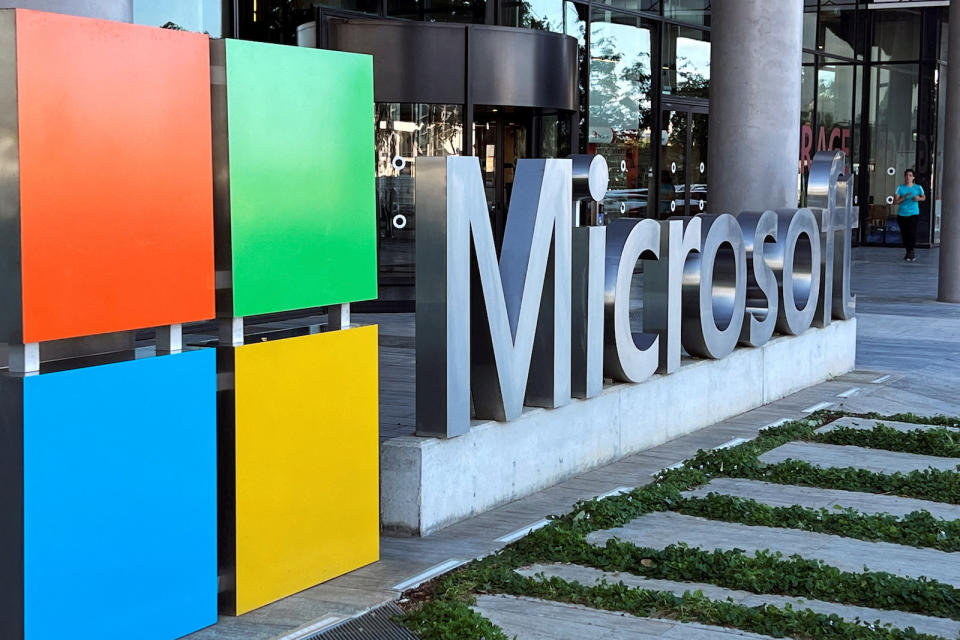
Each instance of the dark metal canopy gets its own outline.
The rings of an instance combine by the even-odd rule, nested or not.
[[[351,52],[372,54],[374,58],[375,101],[380,102],[455,104],[476,104],[570,110],[577,109],[576,75],[577,71],[577,42],[573,37],[536,30],[480,25],[446,24],[357,19],[329,24],[329,48]]]

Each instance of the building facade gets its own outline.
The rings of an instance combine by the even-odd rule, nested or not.
[[[312,0],[234,0],[227,8],[236,37],[291,43],[308,45],[374,53],[375,65],[409,88],[422,84],[469,85],[470,68],[453,64],[450,48],[464,46],[464,40],[441,39],[430,26],[485,25],[518,30],[501,34],[500,46],[514,54],[475,59],[477,67],[494,67],[502,83],[532,86],[572,78],[575,104],[488,102],[492,97],[461,94],[441,103],[428,91],[385,96],[378,76],[376,126],[382,298],[412,301],[414,220],[413,183],[417,156],[464,154],[480,156],[494,228],[502,229],[517,158],[562,156],[571,152],[600,153],[608,160],[611,188],[601,210],[607,221],[622,216],[660,218],[709,211],[710,32],[712,12],[710,0],[620,0],[584,2],[565,0],[337,0],[323,4]],[[920,243],[939,244],[947,21],[947,1],[805,0],[797,194],[802,205],[811,156],[818,150],[843,149],[850,160],[860,221],[859,243],[897,246],[901,241],[895,213],[888,199],[909,167],[931,197],[921,204]],[[526,30],[565,36],[576,45],[576,55],[518,56],[538,49],[504,44],[530,37]],[[381,36],[398,29],[396,23],[419,23],[420,27],[388,40],[393,49],[382,47]],[[424,44],[424,58],[408,55],[417,42]],[[362,26],[370,34],[364,38],[350,37]]]

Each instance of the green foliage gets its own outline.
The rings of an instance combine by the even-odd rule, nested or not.
[[[887,420],[893,422],[905,422],[909,423],[935,425],[945,427],[960,428],[960,417],[940,415],[923,417],[912,413],[903,413],[884,416],[876,413],[861,414],[857,417],[881,420]]]
[[[747,498],[711,493],[703,498],[688,498],[678,503],[672,510],[688,515],[749,525],[798,529],[870,541],[880,541],[918,547],[928,547],[950,552],[960,551],[960,520],[942,521],[925,511],[911,513],[901,518],[888,514],[865,514],[853,509],[811,509],[796,505],[788,507],[775,507]]]
[[[846,427],[839,427],[828,432],[814,435],[812,439],[816,442],[839,445],[849,445],[934,456],[960,458],[960,432],[954,429],[944,428],[903,432],[879,423],[871,430],[863,430]]]
[[[407,614],[398,621],[425,640],[509,640],[500,628],[473,610],[464,602],[457,600],[435,600],[426,603],[418,609]]]

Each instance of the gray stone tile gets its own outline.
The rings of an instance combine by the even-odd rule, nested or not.
[[[704,596],[717,601],[732,601],[749,607],[772,605],[782,609],[789,604],[795,609],[807,609],[827,615],[834,614],[850,622],[862,621],[872,623],[879,621],[881,625],[889,625],[901,629],[912,627],[922,633],[953,639],[960,637],[960,621],[897,611],[845,605],[836,603],[782,596],[754,594],[750,592],[734,590],[707,583],[696,583],[649,579],[628,573],[606,572],[594,568],[565,564],[535,565],[517,571],[521,574],[532,578],[542,573],[545,578],[557,577],[570,582],[577,582],[585,586],[593,586],[605,581],[609,584],[622,583],[629,587],[670,592],[681,597],[685,592],[701,591]]]
[[[901,432],[906,432],[920,430],[930,430],[943,428],[936,425],[922,424],[883,420],[861,418],[849,416],[845,416],[816,430],[817,433],[826,433],[840,427],[861,430],[872,430],[879,424]],[[957,432],[957,429],[949,428],[950,431]]]
[[[694,640],[730,640],[734,638],[765,639],[769,637],[725,628],[666,620],[636,617],[628,614],[599,610],[582,606],[528,598],[497,595],[483,595],[478,597],[474,609],[500,627],[508,637],[516,636],[517,640],[647,640],[667,638],[678,638]]]
[[[797,505],[809,508],[853,508],[862,513],[873,514],[885,513],[897,516],[902,516],[917,511],[927,511],[937,518],[948,520],[960,520],[960,505],[954,505],[881,494],[874,494],[776,484],[743,479],[727,478],[716,478],[702,488],[684,493],[689,496],[702,497],[712,493],[716,493],[752,499],[768,505],[782,507]]]
[[[950,553],[928,548],[918,548],[879,542],[869,542],[832,535],[784,528],[757,527],[711,520],[667,512],[645,515],[632,521],[625,526],[589,534],[587,539],[590,544],[602,545],[614,537],[637,545],[660,549],[680,542],[707,550],[726,550],[741,549],[750,555],[761,550],[779,551],[785,556],[797,554],[807,559],[819,559],[843,571],[860,572],[867,568],[873,571],[882,571],[909,578],[925,577],[960,587],[960,553]]]
[[[765,463],[774,464],[790,459],[804,461],[818,467],[827,468],[853,467],[886,474],[901,473],[934,469],[955,471],[960,464],[960,458],[947,458],[857,447],[804,442],[791,442],[760,455],[759,460]]]

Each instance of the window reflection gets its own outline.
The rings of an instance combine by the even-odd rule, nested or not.
[[[378,234],[378,258],[381,287],[387,287],[395,282],[411,283],[415,270],[415,191],[416,159],[421,156],[439,156],[458,155],[462,147],[462,107],[458,105],[442,105],[395,103],[377,103],[375,115],[376,175]],[[382,289],[381,297],[390,295],[390,291]]]
[[[934,196],[933,201],[933,242],[939,243],[940,239],[942,212],[942,185],[944,150],[946,114],[947,73],[948,69],[947,65],[939,65],[936,78],[938,89],[937,105],[938,123],[936,143]]]
[[[853,133],[852,120],[854,85],[854,66],[850,64],[822,65],[818,77],[817,143],[816,150],[843,150],[849,160],[852,156],[852,137]]]
[[[710,50],[709,33],[675,25],[664,25],[662,85],[663,93],[689,97],[709,98],[710,64]]]
[[[821,8],[817,39],[818,49],[826,53],[852,58],[859,52],[857,45],[857,25],[856,2],[852,0],[826,0]]]
[[[658,0],[594,0],[594,5],[606,5],[612,8],[620,9],[624,9],[632,11],[646,11],[655,12],[659,11],[659,5]]]
[[[387,7],[388,16],[431,22],[442,22],[473,23],[482,24],[485,20],[485,0],[388,0]]]
[[[308,9],[317,6],[361,12],[374,14],[379,12],[379,4],[378,0],[296,0],[295,4],[302,9]],[[264,5],[271,0],[257,0],[258,5]],[[289,0],[280,0],[280,3],[290,4]]]
[[[919,59],[920,53],[921,14],[919,10],[876,11],[874,18],[874,37],[872,45],[872,56],[874,61],[906,61]]]
[[[804,4],[802,48],[812,50],[816,48],[817,30],[817,0],[805,0]]]
[[[563,33],[563,0],[503,0],[501,7],[502,25],[511,26]]]
[[[663,0],[664,17],[680,21],[703,26],[710,26],[711,0]]]
[[[578,43],[578,58],[577,87],[579,111],[577,121],[581,146],[578,152],[584,151],[588,136],[587,91],[590,83],[589,58],[587,53],[586,42],[587,17],[589,10],[588,6],[568,1],[564,4],[565,12],[565,24],[566,34],[576,38]]]
[[[591,24],[590,100],[588,136],[589,152],[603,155],[608,162],[610,179],[608,196],[604,202],[604,210],[608,219],[622,215],[635,217],[647,215],[649,186],[651,175],[651,134],[652,116],[650,98],[651,78],[651,46],[649,26],[639,18],[621,15],[609,11],[595,10]]]

